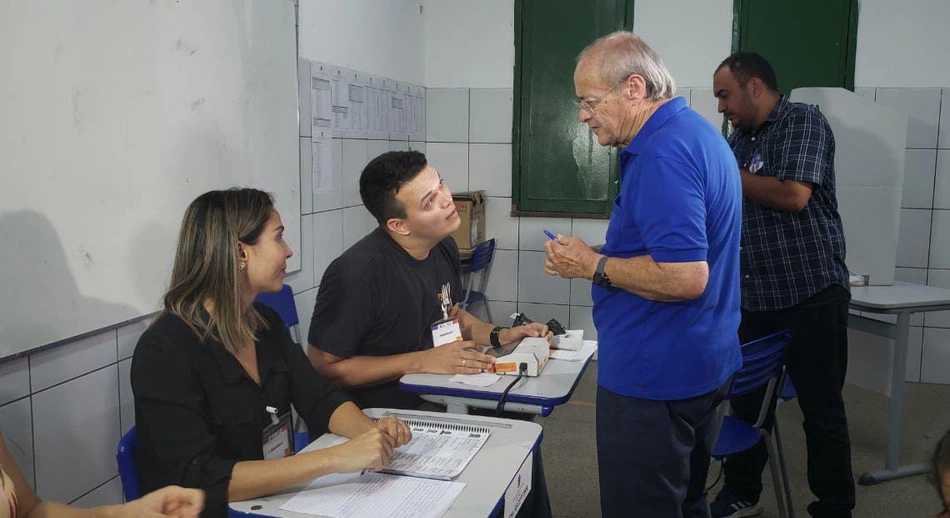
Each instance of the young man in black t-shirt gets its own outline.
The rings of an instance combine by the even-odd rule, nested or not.
[[[483,353],[477,344],[510,343],[528,336],[548,336],[548,328],[540,323],[501,329],[457,308],[452,313],[459,319],[463,340],[434,348],[430,326],[443,318],[440,295],[445,284],[456,300],[462,293],[458,248],[450,236],[461,224],[449,189],[420,152],[386,152],[371,161],[360,175],[360,194],[365,206],[379,222],[379,227],[348,249],[329,266],[322,279],[308,337],[308,355],[312,364],[320,373],[348,389],[360,407],[417,408],[423,403],[419,396],[399,390],[398,381],[401,376],[412,373],[474,374],[491,365],[493,358]]]

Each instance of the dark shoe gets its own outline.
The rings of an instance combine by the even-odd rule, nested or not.
[[[758,503],[758,498],[754,501],[750,500],[745,500],[734,496],[728,488],[723,488],[719,493],[711,504],[710,509],[712,518],[736,518],[757,516],[763,512]]]

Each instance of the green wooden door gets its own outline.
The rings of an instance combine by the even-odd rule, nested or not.
[[[515,7],[516,41],[513,146],[513,213],[518,215],[545,214],[607,216],[617,191],[616,151],[600,146],[585,124],[578,122],[573,77],[577,54],[596,38],[614,31],[632,27],[633,0],[594,0],[587,2],[572,0],[518,0]]]
[[[785,94],[800,86],[826,86],[853,89],[855,38],[857,18],[857,2],[853,0],[734,0],[734,50],[759,52],[771,63],[776,71],[781,92]]]

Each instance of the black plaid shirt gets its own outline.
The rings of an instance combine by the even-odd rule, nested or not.
[[[728,139],[741,168],[749,170],[760,176],[770,176],[812,184],[813,190],[805,208],[798,213],[770,209],[744,196],[740,258],[742,309],[755,311],[777,310],[795,305],[832,284],[848,285],[848,275],[845,263],[845,245],[842,222],[837,209],[834,166],[835,142],[831,128],[824,116],[813,106],[790,102],[783,96],[762,125],[752,134],[737,129]]]

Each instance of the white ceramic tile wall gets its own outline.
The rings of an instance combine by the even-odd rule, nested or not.
[[[10,402],[24,397],[30,394],[29,357],[24,357],[20,359],[0,364],[0,406],[4,405]]]
[[[935,150],[936,158],[936,178],[934,188],[934,194],[933,207],[939,209],[950,209],[950,150]],[[950,132],[950,126],[948,126],[946,131]]]
[[[93,507],[112,504],[122,500],[122,488],[121,481],[117,476],[76,500],[71,504],[76,507],[86,509]]]
[[[117,363],[117,336],[115,330],[111,330],[65,345],[32,355],[30,361],[31,388],[35,392],[50,387],[107,365]]]
[[[947,367],[950,363],[950,329],[924,328],[920,380],[926,383],[939,383],[950,384],[950,371]]]
[[[311,287],[315,284],[314,275],[314,265],[307,252],[314,249],[314,223],[316,215],[312,214],[305,214],[301,216],[301,245],[299,250],[293,250],[294,254],[300,257],[301,269],[285,277],[285,283],[291,286],[294,292],[302,291]]]
[[[469,89],[464,88],[450,89],[435,89],[431,88],[426,90],[426,142],[469,142]]]
[[[107,367],[33,395],[34,448],[37,492],[42,498],[62,502],[69,502],[81,496],[116,475],[115,451],[120,429],[118,382],[118,371],[115,365]]]
[[[313,288],[304,292],[295,294],[295,305],[298,313],[300,338],[302,343],[306,343],[308,338],[308,334],[314,308],[318,292],[318,288]]]
[[[922,367],[923,335],[925,328],[921,327],[912,327],[910,331],[908,347],[908,355],[905,373],[905,381],[916,382],[920,381]]]
[[[511,203],[510,198],[502,198],[488,197],[486,200],[486,231],[487,237],[496,239],[496,249],[508,249],[517,250],[519,237],[519,218],[511,217]]]
[[[937,151],[932,149],[907,149],[905,159],[905,169],[904,174],[902,208],[924,208],[929,209],[934,206],[935,176],[937,157]],[[947,167],[950,174],[950,162]],[[950,196],[946,201],[950,204]]]
[[[313,230],[313,241],[315,245],[312,249],[314,281],[310,287],[318,286],[326,269],[332,261],[344,252],[343,225],[344,211],[337,210],[314,215]],[[295,290],[296,293],[304,290]]]
[[[930,239],[930,260],[929,267],[945,269],[950,268],[950,211],[946,210],[933,210],[933,216],[932,231]]]
[[[950,88],[945,88],[942,90],[941,105],[941,112],[938,131],[938,148],[945,149],[950,149]]]
[[[518,270],[519,268],[518,257],[519,252],[515,250],[496,250],[493,260],[492,268],[486,292],[486,296],[491,300],[514,302],[518,302]]]
[[[566,305],[542,304],[518,302],[518,312],[523,313],[529,318],[537,322],[546,323],[551,319],[555,319],[567,328],[570,328],[570,306]]]
[[[571,279],[570,284],[570,288],[571,292],[570,297],[570,303],[572,306],[591,307],[593,304],[591,296],[591,281],[584,279]]]
[[[343,139],[341,147],[342,155],[342,165],[343,207],[350,207],[361,205],[361,199],[359,193],[359,178],[363,169],[368,162],[368,146],[366,140],[348,139]]]
[[[712,87],[708,88],[694,88],[690,90],[690,107],[705,118],[716,128],[721,128],[723,117],[718,111],[718,101],[713,95]]]
[[[934,269],[930,269],[926,285],[950,289],[950,270]],[[925,315],[925,325],[929,327],[950,328],[950,311],[941,311],[939,312],[930,312]]]
[[[518,299],[519,305],[523,302],[538,303],[569,304],[570,298],[570,280],[546,274],[543,269],[544,252],[524,251],[519,252],[518,285]]]
[[[597,331],[593,323],[592,316],[592,308],[588,307],[572,305],[570,308],[570,329],[584,329],[584,338],[590,340],[597,340]]]
[[[494,301],[488,301],[491,308],[492,318],[492,323],[503,326],[510,326],[512,323],[511,315],[517,312],[517,303],[504,301]]]
[[[550,240],[543,232],[545,229],[555,235],[569,236],[572,232],[571,224],[571,220],[566,218],[521,218],[520,223],[519,250],[544,251],[545,243]]]
[[[511,176],[512,168],[510,144],[485,144],[471,143],[469,149],[469,190],[484,190],[487,196],[506,197],[511,197]]]
[[[505,88],[473,88],[470,92],[470,129],[469,134],[470,142],[476,143],[511,143],[512,115],[512,90]]]
[[[118,368],[120,417],[120,434],[124,434],[135,425],[135,415],[133,394],[130,381],[131,359],[126,359],[117,364]]]
[[[934,149],[937,143],[937,128],[940,112],[940,104],[941,90],[933,88],[878,88],[876,94],[876,102],[895,109],[908,116],[907,148]]]
[[[375,158],[389,151],[391,146],[390,141],[380,140],[371,140],[367,142],[367,164]],[[360,171],[362,173],[362,167]]]
[[[461,192],[469,190],[468,182],[469,172],[469,156],[468,143],[438,143],[428,142],[426,155],[429,164],[437,170],[452,192]]]
[[[930,237],[931,210],[901,209],[901,215],[896,266],[926,268],[928,265],[928,253]]]
[[[141,335],[149,326],[152,320],[151,318],[145,318],[137,322],[117,329],[118,349],[118,360],[122,360],[126,358],[130,358]]]
[[[599,245],[604,243],[609,220],[603,219],[577,219],[575,218],[572,223],[572,230],[571,234],[582,239],[589,245],[594,246]]]
[[[375,228],[377,225],[371,214],[361,205],[356,206],[343,209],[343,246],[344,250],[350,247]]]
[[[0,430],[2,430],[6,445],[29,483],[35,487],[34,470],[34,464],[33,459],[34,455],[31,398],[27,397],[0,407]]]

